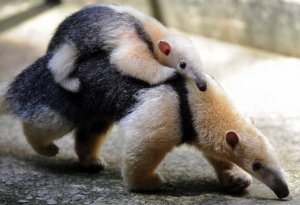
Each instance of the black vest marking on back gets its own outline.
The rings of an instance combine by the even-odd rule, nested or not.
[[[194,127],[193,122],[193,118],[188,100],[188,91],[186,87],[186,85],[184,79],[183,81],[181,76],[176,77],[182,79],[176,79],[170,82],[170,84],[177,93],[179,97],[180,114],[181,118],[182,138],[182,143],[194,141],[197,137],[197,133]]]

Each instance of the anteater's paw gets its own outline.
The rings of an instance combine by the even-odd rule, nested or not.
[[[92,160],[88,160],[82,161],[80,162],[83,168],[88,172],[93,173],[97,173],[103,171],[107,165],[106,166],[106,162],[102,159],[94,159]]]
[[[148,176],[141,176],[137,177],[133,180],[129,180],[128,182],[130,190],[136,192],[158,191],[164,188],[166,183],[164,179],[157,173],[152,174],[154,175]]]
[[[252,177],[248,174],[242,170],[236,167],[232,168],[234,169],[229,170],[225,170],[220,174],[219,178],[221,183],[224,190],[225,191],[232,194],[237,194],[241,193],[250,185],[252,181]]]
[[[35,146],[33,147],[38,154],[48,157],[51,157],[57,155],[57,154],[59,150],[59,149],[56,145],[52,143],[53,144],[50,144],[46,146]]]

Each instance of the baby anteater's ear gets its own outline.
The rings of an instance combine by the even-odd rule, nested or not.
[[[239,136],[233,131],[230,131],[226,132],[226,141],[229,146],[233,149],[239,144]]]
[[[171,47],[169,43],[165,41],[159,41],[158,46],[160,51],[166,55],[170,55],[169,54],[171,51]]]

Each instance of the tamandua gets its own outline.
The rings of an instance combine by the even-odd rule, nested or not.
[[[2,114],[10,113],[18,118],[23,124],[24,133],[28,141],[36,152],[45,156],[55,156],[58,152],[58,148],[53,142],[75,129],[75,148],[81,164],[94,171],[100,171],[106,166],[100,155],[101,147],[113,124],[117,124],[125,140],[122,155],[122,173],[124,180],[132,191],[147,191],[160,189],[164,183],[163,178],[157,173],[156,168],[172,149],[185,143],[200,150],[213,166],[222,185],[228,191],[238,192],[243,190],[251,184],[252,179],[250,174],[269,186],[280,199],[289,195],[289,190],[283,172],[274,156],[271,146],[263,134],[256,129],[252,123],[239,113],[223,90],[213,78],[207,75],[207,92],[200,92],[192,80],[176,75],[162,85],[152,86],[142,81],[120,74],[118,68],[114,65],[109,63],[109,55],[105,52],[101,52],[80,61],[74,75],[78,77],[82,83],[82,92],[75,94],[67,91],[59,86],[55,81],[47,66],[52,57],[51,53],[39,59],[20,74],[11,82],[4,82],[0,84],[0,108]]]
[[[155,19],[127,6],[99,4],[85,8],[72,15],[60,24],[48,47],[48,52],[55,53],[49,62],[48,66],[54,77],[55,81],[68,91],[74,92],[78,92],[80,85],[80,80],[72,75],[77,61],[82,57],[96,52],[101,49],[108,53],[111,64],[115,64],[122,73],[147,82],[152,85],[161,84],[173,76],[178,72],[186,76],[195,80],[200,90],[206,91],[206,84],[200,58],[190,39],[183,36],[168,29]]]

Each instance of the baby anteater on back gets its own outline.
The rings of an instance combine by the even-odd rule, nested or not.
[[[103,50],[108,53],[110,63],[115,64],[122,73],[144,81],[152,85],[160,84],[171,78],[177,72],[187,77],[195,80],[200,90],[206,91],[206,83],[205,78],[202,72],[202,64],[199,56],[191,41],[187,38],[177,33],[171,31],[165,27],[155,19],[140,12],[130,7],[118,5],[95,5],[83,9],[67,18],[58,28],[48,47],[48,53],[54,53],[49,62],[48,67],[52,73],[56,82],[68,91],[77,92],[80,87],[80,80],[72,75],[76,62],[81,58],[92,54],[100,50]]]

